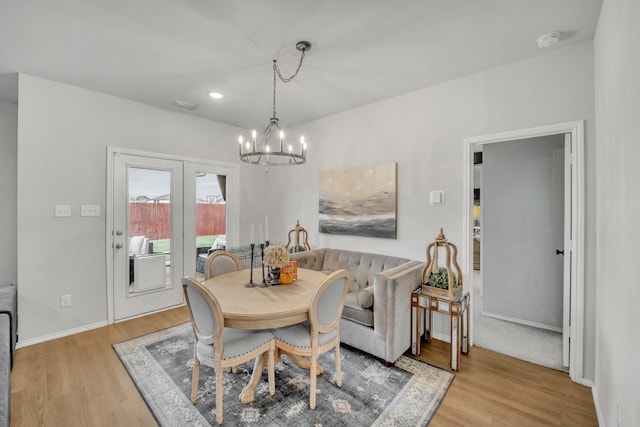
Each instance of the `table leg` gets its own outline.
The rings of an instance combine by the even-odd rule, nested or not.
[[[462,314],[463,318],[462,321],[463,325],[462,348],[461,352],[466,355],[469,351],[469,316],[470,304],[466,304],[464,310]]]
[[[268,357],[268,353],[265,352],[257,356],[254,363],[254,366],[250,381],[243,389],[239,396],[241,403],[249,403],[254,401],[254,392],[256,387],[261,379],[266,359]]]
[[[295,363],[300,367],[310,371],[311,363],[308,359],[296,354],[291,354],[281,349],[280,350],[281,354],[285,354]],[[317,365],[317,375],[323,374],[324,369],[319,365]]]
[[[426,338],[426,343],[430,343],[432,339],[431,329],[433,324],[433,312],[430,307],[425,309],[429,311],[428,319],[429,319],[428,323],[428,327],[426,327],[426,332],[425,330]]]
[[[421,324],[421,315],[422,309],[416,304],[412,304],[412,331],[413,329],[412,338],[412,354],[418,356],[421,352],[421,336],[420,332]]]
[[[459,345],[458,336],[459,330],[459,326],[458,317],[452,313],[450,316],[450,349],[449,353],[450,359],[450,366],[452,370],[457,371],[458,369],[458,360],[457,355],[458,353],[456,349]]]

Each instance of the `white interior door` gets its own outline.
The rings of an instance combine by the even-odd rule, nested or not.
[[[482,229],[482,251],[483,315],[535,327],[561,332],[563,315],[563,258],[555,253],[563,248],[565,187],[564,158],[564,134],[486,144],[483,148]]]
[[[181,304],[183,300],[182,289],[180,281],[183,271],[183,241],[182,237],[183,223],[183,162],[114,152],[112,162],[112,251],[113,310],[114,321],[143,314]]]

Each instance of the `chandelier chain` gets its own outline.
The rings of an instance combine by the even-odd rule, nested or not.
[[[287,83],[292,80],[296,77],[301,68],[304,57],[305,57],[306,49],[301,49],[301,55],[300,60],[296,70],[290,77],[283,77],[279,67],[277,66],[277,62],[274,58],[273,63],[273,118],[276,118],[276,83],[277,85],[276,74],[283,83]]]

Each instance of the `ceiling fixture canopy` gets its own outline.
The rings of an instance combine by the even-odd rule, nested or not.
[[[296,146],[286,143],[284,131],[279,127],[279,120],[276,115],[276,76],[284,83],[291,81],[300,71],[305,54],[310,50],[311,44],[306,41],[299,41],[296,45],[296,49],[302,53],[296,71],[289,77],[283,77],[275,59],[273,61],[273,108],[272,115],[267,126],[259,138],[255,128],[252,132],[250,140],[246,140],[241,134],[238,139],[240,159],[244,162],[256,165],[271,166],[279,166],[298,165],[306,163],[307,143],[302,135],[299,142]]]

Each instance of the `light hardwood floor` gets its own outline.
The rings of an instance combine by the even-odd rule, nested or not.
[[[112,344],[188,321],[187,309],[182,307],[71,336],[23,348],[17,350],[12,376],[12,427],[32,426],[156,426],[155,421],[112,348]],[[441,405],[429,426],[596,426],[597,421],[590,389],[572,382],[567,374],[521,361],[486,350],[474,347],[469,355],[462,357],[462,366]],[[420,359],[437,366],[447,368],[448,346],[436,340],[424,347]]]

